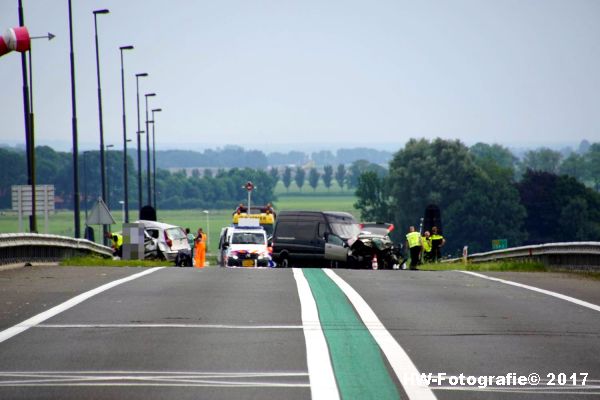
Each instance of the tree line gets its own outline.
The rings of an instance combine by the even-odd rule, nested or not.
[[[495,239],[507,239],[510,247],[529,244],[570,241],[600,241],[600,195],[597,190],[600,164],[600,143],[591,144],[583,154],[574,153],[564,158],[547,149],[531,150],[520,161],[504,146],[479,143],[469,148],[460,141],[413,139],[394,155],[387,174],[381,176],[369,170],[360,176],[356,192],[358,199],[356,206],[360,211],[363,220],[379,220],[392,221],[399,227],[395,235],[400,240],[410,224],[418,226],[427,204],[437,204],[442,211],[443,231],[448,243],[447,250],[456,256],[468,244],[470,252],[491,250],[491,241]],[[571,168],[572,164],[577,164],[576,175]]]
[[[252,198],[258,203],[274,202],[275,198],[274,190],[277,180],[265,170],[242,168],[223,169],[201,175],[196,170],[188,177],[184,171],[171,172],[157,167],[156,188],[158,207],[162,209],[207,208],[227,208],[232,209],[240,203],[246,201],[246,191],[241,187],[250,179],[257,188]],[[36,185],[51,184],[55,186],[55,208],[73,209],[73,185],[72,154],[68,152],[58,152],[47,146],[36,147]],[[11,185],[23,185],[27,183],[26,152],[0,148],[0,209],[11,209]],[[81,209],[91,206],[101,194],[100,159],[99,151],[87,151],[80,154],[79,167]],[[107,189],[107,203],[111,209],[117,209],[122,206],[118,203],[124,199],[123,182],[123,152],[113,150],[105,152]],[[138,189],[137,170],[132,157],[128,156],[128,199],[131,210],[138,208]],[[146,184],[147,172],[143,171],[142,184]],[[142,190],[145,204],[147,202],[146,195],[147,187]]]
[[[327,165],[344,164],[348,165],[358,160],[365,160],[373,163],[386,164],[391,160],[392,156],[391,152],[365,148],[339,149],[334,152],[327,150],[309,153],[297,151],[265,153],[259,150],[247,150],[238,146],[227,146],[219,149],[207,149],[203,151],[179,150],[166,150],[156,151],[157,167],[168,169],[178,168],[203,168],[207,167],[220,168],[247,168],[264,169],[268,167],[297,166],[303,166],[310,163],[320,167]]]

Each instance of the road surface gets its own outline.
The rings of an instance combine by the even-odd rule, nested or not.
[[[86,268],[38,267],[0,272],[0,304],[4,305],[0,322],[0,399],[161,399],[166,398],[189,399],[370,399],[591,399],[600,397],[600,282],[550,274],[489,273],[497,280],[456,271],[372,271],[301,269]],[[520,384],[519,379],[535,379],[536,373],[540,380],[537,385]]]

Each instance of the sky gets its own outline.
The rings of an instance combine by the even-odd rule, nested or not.
[[[600,2],[596,0],[361,0],[171,0],[73,0],[73,14],[79,150],[99,148],[99,132],[93,9],[109,8],[111,14],[98,16],[105,143],[123,147],[120,46],[133,45],[136,49],[124,53],[128,139],[137,132],[136,73],[148,72],[149,77],[140,79],[142,130],[145,118],[144,93],[156,92],[157,96],[149,99],[149,107],[164,109],[156,117],[156,149],[202,149],[236,145],[273,151],[331,149],[364,146],[395,151],[411,138],[457,138],[470,145],[477,142],[498,143],[513,147],[577,145],[581,140],[600,141]],[[36,142],[67,151],[72,148],[68,13],[68,0],[23,0],[26,25],[33,37],[53,32],[55,40],[33,40],[33,77]],[[15,52],[0,57],[0,143],[15,145],[24,142],[21,58]],[[0,0],[0,32],[18,25],[17,0]]]

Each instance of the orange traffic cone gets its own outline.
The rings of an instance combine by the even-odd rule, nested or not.
[[[378,255],[374,254],[372,260],[372,268],[373,270],[377,270],[378,269],[378,265],[377,256]]]

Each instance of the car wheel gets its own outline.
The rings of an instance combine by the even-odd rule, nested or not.
[[[288,258],[284,256],[281,260],[279,264],[281,268],[289,268],[289,262]]]

